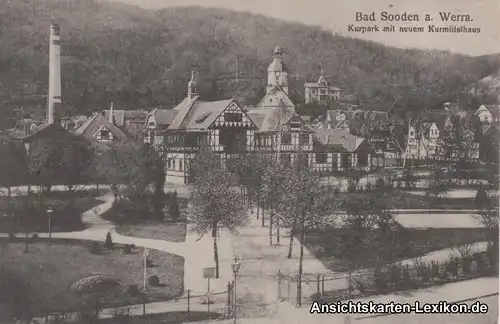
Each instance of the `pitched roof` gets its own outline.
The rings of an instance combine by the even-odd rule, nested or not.
[[[210,102],[196,101],[192,106],[188,114],[184,120],[181,124],[179,128],[182,129],[207,129],[216,119],[234,100],[232,99],[223,100]]]
[[[293,106],[280,105],[276,107],[258,108],[250,109],[247,113],[252,122],[257,126],[259,131],[279,131],[281,127],[284,127],[292,118],[297,117],[304,121],[301,116],[297,114]]]
[[[188,114],[195,101],[200,97],[196,96],[192,98],[188,97],[185,97],[182,102],[177,105],[174,109],[176,112],[176,114],[169,127],[167,128],[172,129],[179,129],[181,124],[184,120]]]
[[[179,129],[192,130],[198,130],[207,129],[216,119],[235,99],[231,99],[209,102],[200,101],[198,96],[192,99],[187,97],[178,105],[174,109],[174,113],[169,113],[168,118],[172,118],[172,114],[176,113],[168,129],[171,130]]]
[[[126,133],[116,126],[108,121],[102,114],[96,113],[90,118],[81,126],[75,130],[75,135],[80,135],[84,137],[89,140],[93,140],[95,133],[99,131],[102,127],[106,127],[112,134],[120,139],[120,141],[125,141],[129,138]]]
[[[315,129],[315,136],[320,143],[326,146],[331,146],[341,148],[347,152],[354,152],[365,142],[364,138],[360,137],[350,134],[349,130],[345,129]]]
[[[175,118],[175,117],[178,112],[178,110],[168,109],[162,109],[158,108],[153,110],[147,114],[146,120],[150,117],[148,116],[153,116],[155,120],[157,128],[163,128],[168,127],[172,123]]]
[[[34,129],[34,132],[23,138],[23,141],[28,142],[38,139],[46,137],[57,136],[63,136],[71,134],[70,132],[63,128],[60,124],[56,123],[52,124],[44,124],[39,126]]]

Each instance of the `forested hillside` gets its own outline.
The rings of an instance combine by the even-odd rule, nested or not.
[[[317,79],[322,64],[328,78],[346,94],[352,94],[363,101],[367,100],[400,110],[417,110],[438,105],[447,100],[471,100],[467,96],[471,85],[500,67],[500,56],[470,57],[443,52],[395,49],[371,42],[337,36],[318,28],[295,24],[246,13],[239,13],[218,9],[204,9],[195,7],[167,9],[157,12],[120,4],[91,0],[3,0],[0,9],[0,101],[3,116],[7,115],[17,106],[28,108],[43,104],[48,85],[48,33],[51,19],[61,25],[63,97],[68,113],[86,113],[107,107],[112,99],[116,107],[131,109],[163,105],[168,107],[181,100],[185,92],[191,69],[198,70],[201,94],[207,100],[236,96],[245,104],[255,104],[263,93],[263,87],[274,47],[279,44],[285,51],[285,62],[292,74],[290,78],[292,97],[297,103],[302,101],[304,81]],[[234,77],[238,68],[241,74],[237,88]],[[214,78],[226,78],[215,83]]]

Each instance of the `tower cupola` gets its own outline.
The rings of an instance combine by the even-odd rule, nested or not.
[[[197,86],[195,78],[194,71],[191,71],[191,79],[188,83],[188,97],[192,99],[193,98],[197,95],[197,93],[196,86]]]

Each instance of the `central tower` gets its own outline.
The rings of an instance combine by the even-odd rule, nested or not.
[[[276,86],[280,87],[288,96],[288,73],[285,66],[283,62],[282,54],[282,50],[278,45],[274,51],[274,56],[273,60],[269,66],[268,70],[268,74],[267,93]]]

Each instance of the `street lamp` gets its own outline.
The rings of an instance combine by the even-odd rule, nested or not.
[[[237,275],[241,266],[241,261],[238,257],[234,256],[231,265],[234,276],[234,300],[233,315],[234,323],[236,323],[237,314],[236,313],[236,308],[237,304],[236,299],[236,283]]]
[[[50,207],[47,211],[48,217],[48,222],[49,238],[48,236],[49,240],[49,245],[51,245],[51,233],[52,229],[51,222],[51,218],[53,211]]]

